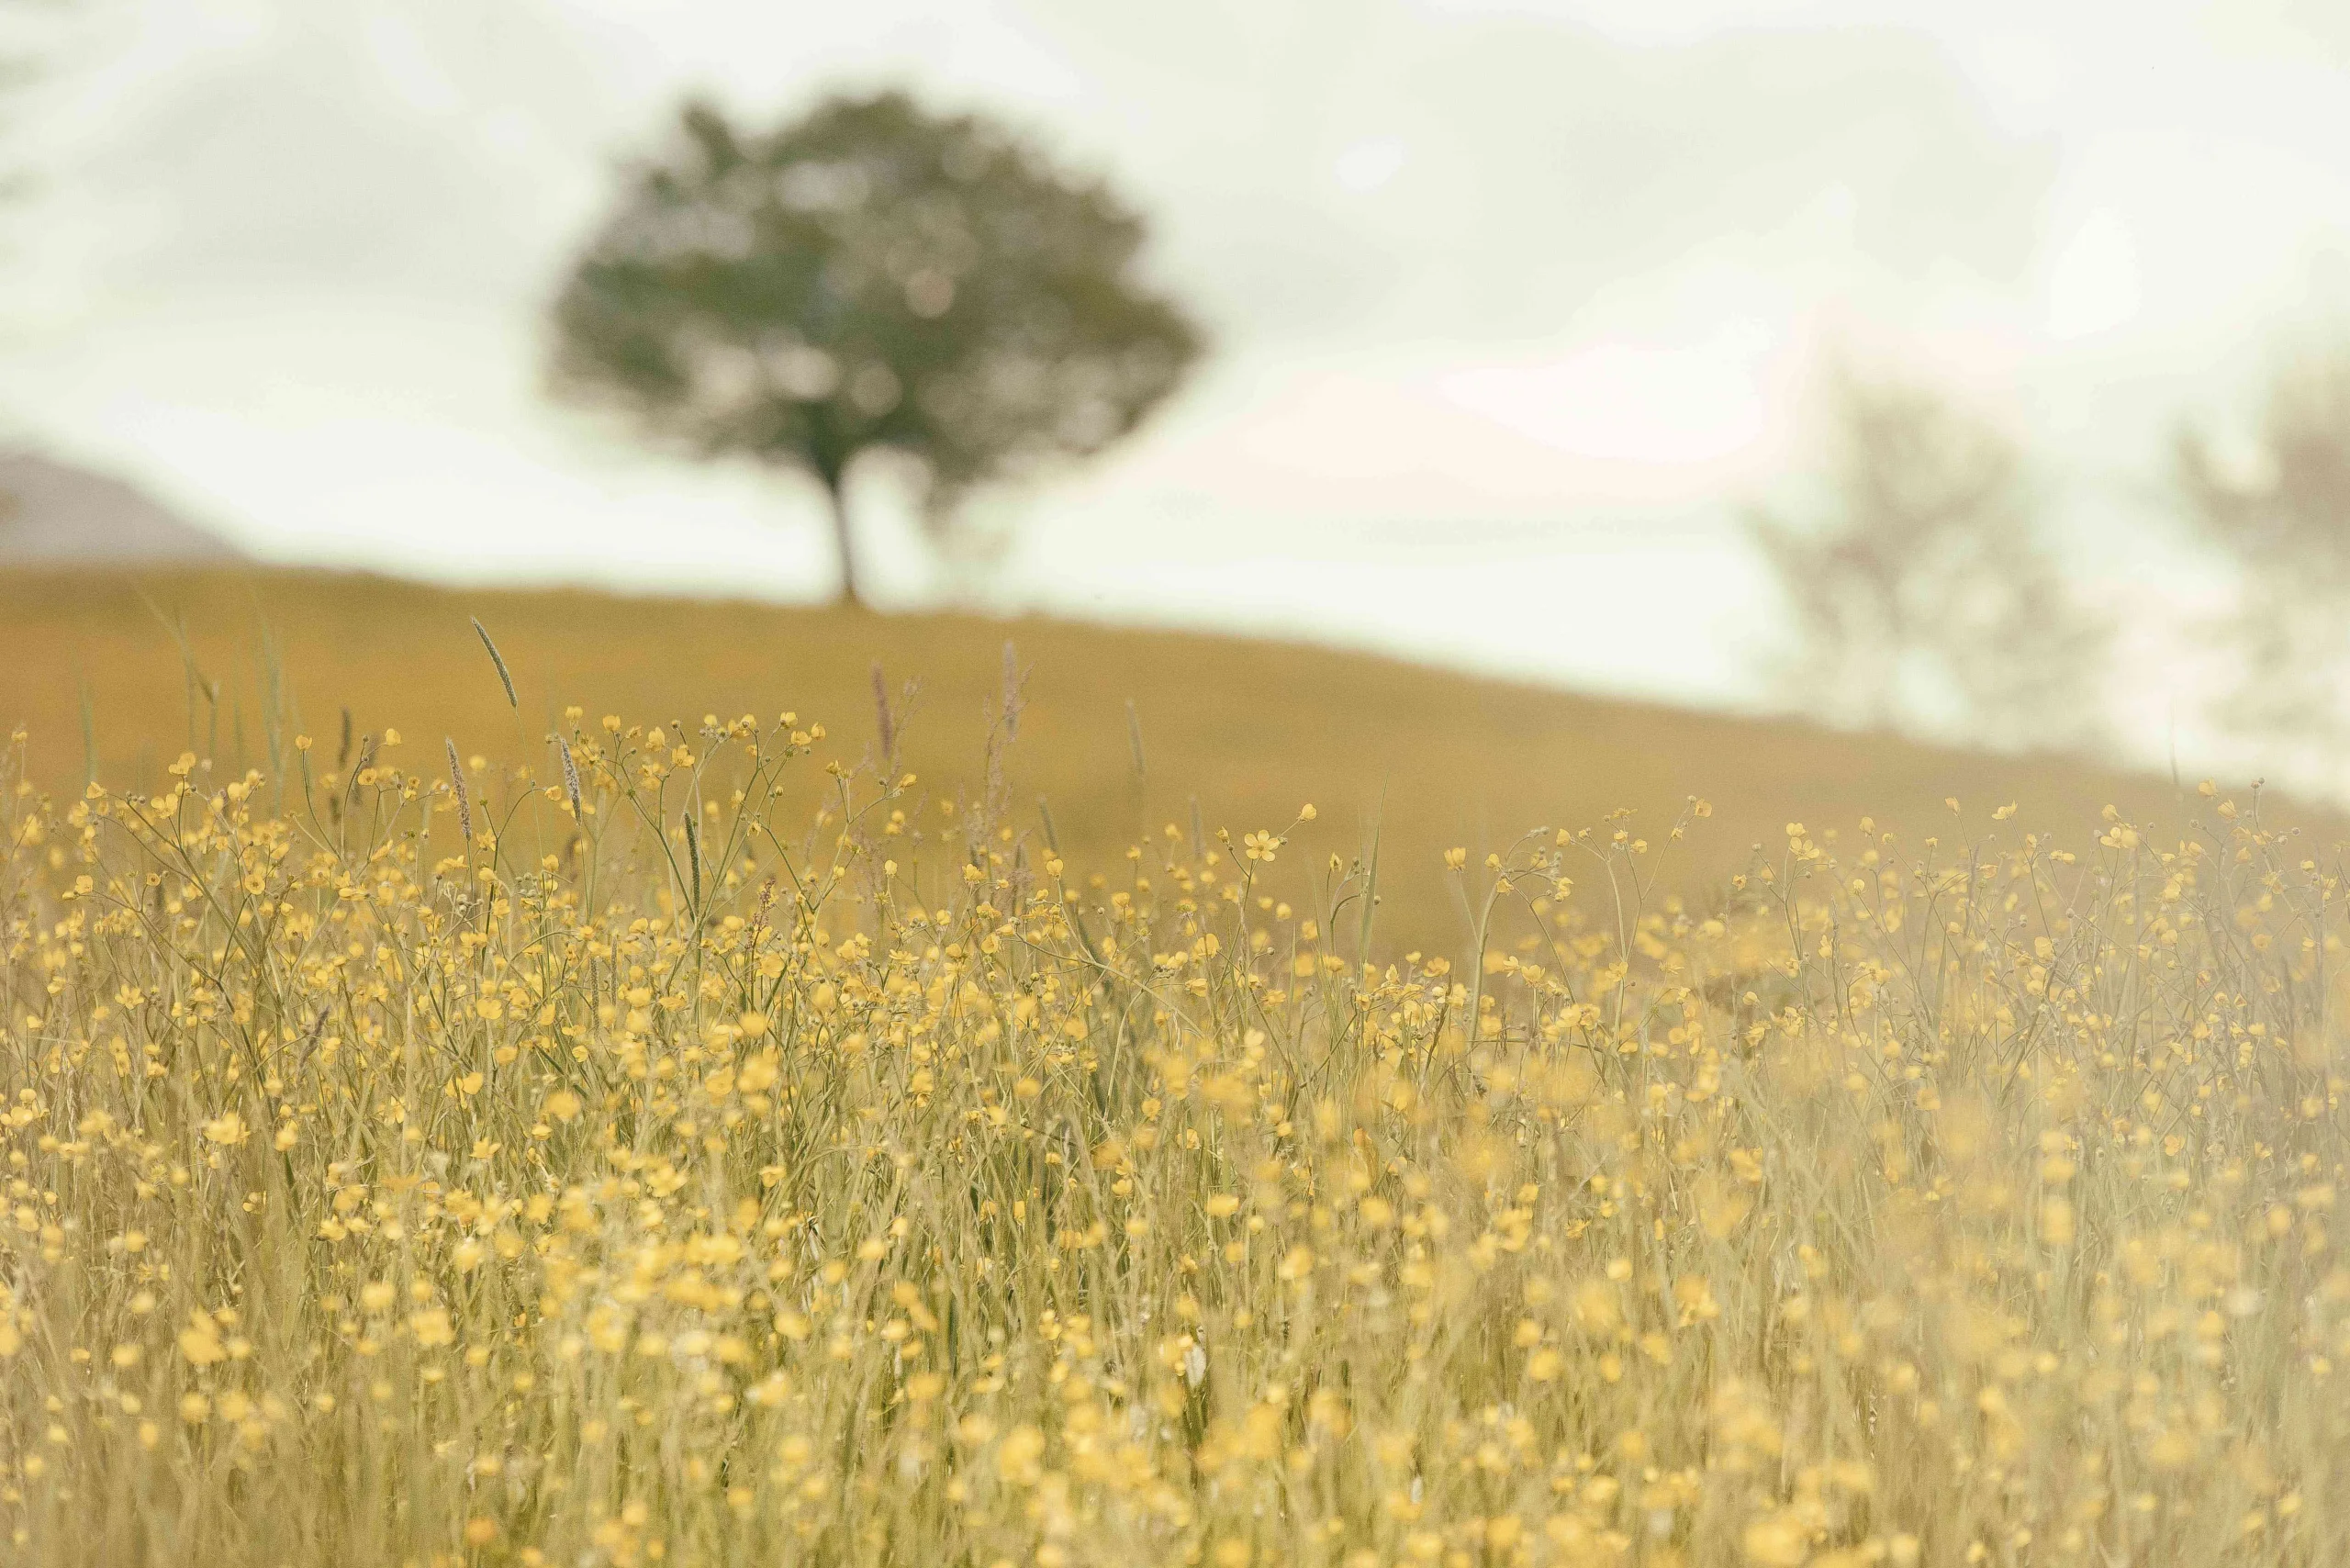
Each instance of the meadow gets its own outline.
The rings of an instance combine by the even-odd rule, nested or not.
[[[1382,925],[1402,945],[1458,954],[1465,920],[1439,870],[1442,850],[1463,845],[1481,860],[1535,823],[1590,823],[1628,806],[1662,833],[1695,795],[1715,801],[1715,818],[1651,862],[1663,879],[1695,896],[1739,870],[1791,822],[1851,831],[1863,814],[1936,832],[1954,798],[1976,819],[2005,804],[2042,823],[2070,821],[2115,804],[2134,821],[2184,822],[2192,803],[2173,782],[2054,756],[1998,756],[1833,731],[1799,721],[1736,718],[1483,679],[1369,655],[1237,638],[962,614],[895,615],[572,591],[451,591],[364,576],[293,572],[151,574],[0,571],[0,722],[28,725],[32,775],[47,789],[76,791],[92,777],[151,791],[182,749],[284,777],[290,735],[305,729],[333,750],[394,727],[420,745],[453,737],[464,753],[541,765],[566,706],[659,722],[790,709],[827,722],[844,762],[867,757],[878,738],[874,666],[890,692],[899,757],[933,793],[981,788],[1010,654],[1024,707],[1016,744],[995,753],[1015,830],[1054,839],[1076,865],[1106,868],[1140,836],[1279,821],[1311,798],[1347,846],[1383,843]],[[498,642],[520,700],[510,708],[471,628],[477,616]],[[821,803],[815,783],[786,781],[788,805],[804,814]],[[1672,636],[1670,584],[1657,584],[1660,636]],[[1574,595],[1543,613],[1572,617]]]
[[[1629,815],[1528,811],[1525,834],[1473,835],[1389,800],[1380,828],[1281,780],[1306,744],[1238,716],[1142,721],[1263,737],[1262,780],[1231,768],[1194,827],[1175,747],[1130,764],[1123,702],[1068,695],[1067,764],[1141,793],[1136,832],[1058,835],[1019,770],[1046,700],[1014,725],[994,626],[966,757],[934,775],[845,634],[854,706],[683,704],[704,652],[688,640],[608,678],[667,683],[653,712],[565,702],[555,654],[491,655],[467,627],[368,623],[319,633],[387,658],[348,742],[316,705],[246,710],[244,755],[190,715],[93,702],[95,731],[157,745],[150,772],[19,731],[0,773],[0,1537],[24,1563],[1344,1565],[2332,1564],[2350,1556],[2350,1415],[2332,1357],[2350,1352],[2350,1277],[2330,1238],[2344,1170],[2338,854],[2249,796],[2189,784],[2168,828],[2136,810],[1934,803],[1907,828],[1825,808],[1721,844],[1724,819],[1781,807],[1762,745],[1729,761],[1720,806],[1627,770]],[[1366,695],[1396,770],[1516,802],[1470,752],[1427,759],[1404,697]],[[448,701],[463,671],[464,741],[391,718]],[[273,612],[285,667],[315,686],[307,624]],[[788,692],[791,663],[763,644],[737,653]],[[722,645],[748,620],[681,608]],[[1529,730],[1526,749],[1593,743]],[[1817,775],[1836,808],[1859,783]]]

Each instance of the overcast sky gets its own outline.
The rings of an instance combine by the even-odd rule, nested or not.
[[[701,0],[94,0],[62,39],[21,142],[42,162],[44,194],[17,212],[0,353],[0,410],[20,434],[136,478],[270,558],[352,563],[468,580],[542,578],[820,598],[831,569],[811,497],[769,476],[658,463],[539,395],[542,308],[627,155],[655,141],[688,89],[771,117],[838,85],[911,82],[936,102],[994,107],[1114,180],[1159,221],[1151,265],[1213,324],[1216,358],[1142,441],[1061,484],[984,509],[1017,532],[975,588],[991,603],[1289,632],[1683,700],[1742,704],[1777,608],[1736,522],[1740,501],[1797,482],[1821,371],[1840,357],[1935,376],[2030,434],[2046,456],[2083,580],[2132,620],[2128,722],[2141,749],[2157,749],[2188,670],[2173,623],[2210,591],[2148,488],[2173,420],[2238,413],[2282,345],[2350,320],[2350,9],[2330,0],[1815,3],[1805,0],[1201,0],[1180,6]],[[919,604],[947,591],[878,496],[867,511],[885,598]]]

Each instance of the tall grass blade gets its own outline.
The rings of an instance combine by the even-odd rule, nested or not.
[[[519,701],[515,687],[507,665],[487,629],[477,617],[470,617],[473,628],[489,655],[511,708],[519,709]]]

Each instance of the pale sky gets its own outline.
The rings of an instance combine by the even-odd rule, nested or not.
[[[563,580],[813,599],[832,571],[811,496],[785,480],[662,462],[539,395],[542,308],[614,186],[614,162],[656,140],[688,88],[772,118],[839,85],[909,82],[936,102],[993,107],[1113,180],[1158,220],[1151,266],[1212,324],[1216,356],[1140,441],[1059,484],[986,503],[1009,546],[949,583],[876,493],[864,509],[883,599],[907,606],[960,600],[1303,635],[1615,691],[1746,707],[1779,610],[1737,521],[1740,503],[1800,484],[1820,374],[1840,357],[1943,381],[2028,435],[2042,454],[2080,579],[2131,622],[2118,702],[2140,755],[2203,745],[2188,709],[2199,668],[2178,623],[2216,591],[2152,492],[2167,432],[2180,416],[2240,417],[2280,349],[2350,319],[2350,9],[2328,0],[1816,3],[1807,0],[1215,0],[1155,6],[1070,0],[826,5],[738,0],[100,0],[71,25],[28,122],[46,191],[17,213],[0,349],[0,414],[18,435],[131,476],[270,559],[369,566],[455,581]]]

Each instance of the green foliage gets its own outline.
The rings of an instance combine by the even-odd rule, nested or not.
[[[1127,432],[1177,386],[1203,346],[1201,333],[1178,307],[1135,277],[1147,227],[1100,182],[1065,174],[1005,129],[976,116],[934,116],[896,92],[832,100],[771,133],[747,132],[707,103],[688,106],[677,145],[642,168],[617,210],[587,249],[555,306],[554,385],[565,396],[620,407],[656,441],[704,456],[739,454],[810,474],[833,499],[848,598],[858,593],[842,498],[852,465],[866,453],[887,449],[914,459],[928,485],[927,516],[943,531],[971,486],[1097,452]]]

